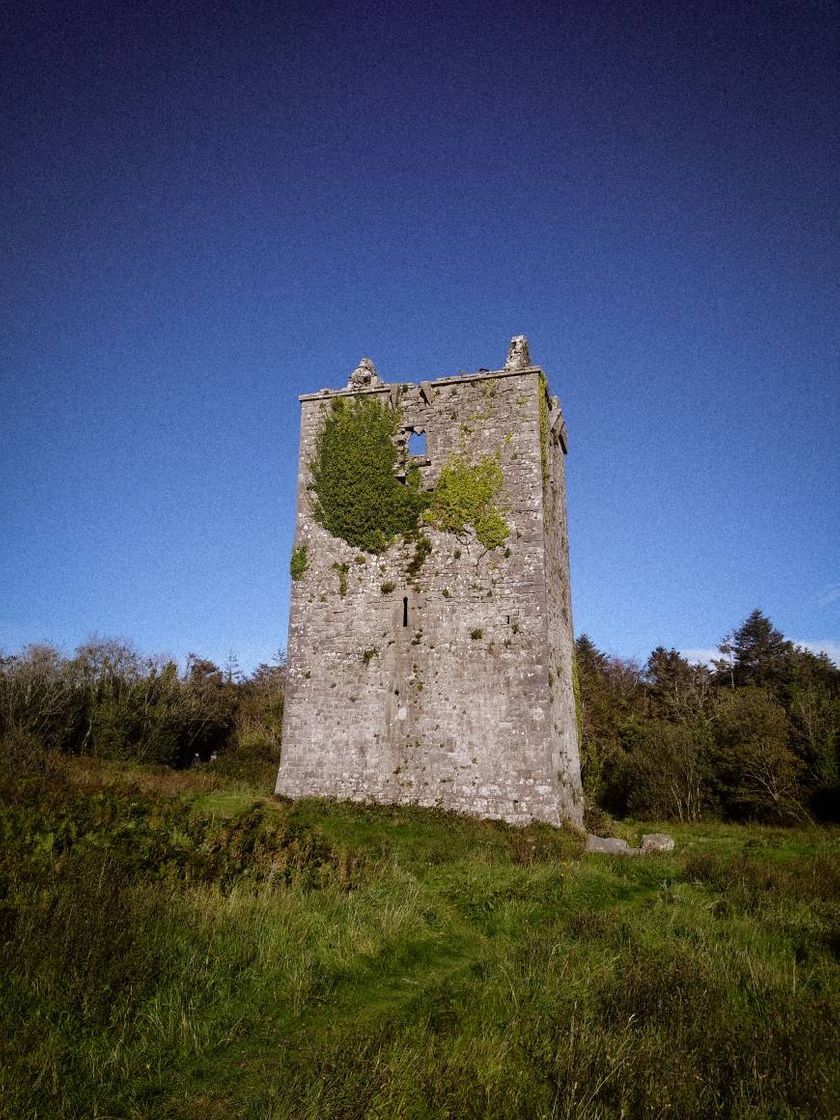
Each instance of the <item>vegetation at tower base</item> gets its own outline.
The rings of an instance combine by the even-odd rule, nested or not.
[[[282,704],[282,666],[265,666],[240,682],[195,656],[184,673],[108,640],[88,643],[69,658],[43,646],[0,658],[0,964],[2,972],[0,1092],[3,1120],[117,1115],[181,1120],[375,1116],[640,1120],[651,1116],[812,1119],[836,1115],[840,1073],[838,900],[840,896],[840,830],[806,820],[837,805],[840,672],[827,658],[797,649],[757,611],[724,642],[720,669],[704,670],[660,645],[642,667],[604,653],[583,636],[576,648],[588,765],[599,767],[599,804],[616,812],[667,813],[670,822],[601,821],[631,843],[659,827],[675,836],[676,850],[641,860],[582,855],[579,836],[548,826],[513,827],[428,810],[272,799],[276,762],[255,764],[249,743],[269,740]],[[181,769],[149,764],[164,741],[161,725],[220,748],[217,760]],[[371,647],[358,653],[375,673],[378,653]]]
[[[293,548],[290,563],[290,573],[292,580],[297,580],[302,579],[308,566],[308,549],[305,544]]]
[[[813,654],[784,639],[762,612],[755,612],[720,643],[722,655],[713,668],[690,664],[678,651],[659,646],[642,665],[601,652],[585,634],[576,641],[573,678],[580,729],[582,772],[587,806],[622,817],[695,821],[718,818],[783,823],[840,818],[840,671],[826,656]],[[165,659],[143,656],[122,641],[99,639],[85,643],[70,657],[49,646],[32,646],[15,655],[0,656],[0,738],[13,736],[56,754],[184,767],[217,754],[216,770],[239,774],[271,772],[278,758],[284,698],[285,665],[262,665],[242,681],[229,680],[216,664],[192,654],[184,671]],[[379,586],[383,596],[396,590],[391,580]]]
[[[477,539],[488,550],[501,546],[509,534],[508,526],[496,504],[504,479],[498,457],[486,455],[474,466],[469,465],[461,455],[455,455],[444,465],[430,499],[430,504],[424,515],[425,520],[439,529],[457,535],[462,535],[469,528],[474,529]]]
[[[183,771],[47,753],[34,740],[0,739],[0,966],[2,970],[0,1094],[4,1119],[153,1116],[165,1120],[397,1117],[540,1120],[558,1116],[626,1120],[650,1117],[815,1120],[835,1114],[840,1065],[836,907],[840,884],[840,835],[837,830],[710,824],[672,824],[675,852],[634,860],[582,855],[579,837],[545,826],[518,828],[425,810],[271,799],[268,785],[226,781],[206,767]]]
[[[356,547],[375,553],[383,552],[398,534],[411,533],[428,501],[428,497],[419,490],[419,471],[409,471],[404,485],[396,477],[398,451],[394,441],[399,427],[399,414],[375,397],[340,398],[333,401],[317,439],[315,456],[311,464],[316,519],[333,535]]]

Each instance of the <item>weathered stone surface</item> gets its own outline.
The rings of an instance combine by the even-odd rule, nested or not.
[[[630,848],[627,841],[619,838],[609,838],[596,836],[592,834],[587,834],[585,849],[586,853],[592,853],[622,855],[638,854],[638,849]]]
[[[505,370],[509,371],[522,369],[530,367],[531,362],[528,342],[526,336],[515,336],[511,340],[505,365]]]
[[[516,338],[511,345],[514,367],[396,386],[358,379],[345,390],[301,396],[302,411],[295,547],[307,546],[306,573],[293,583],[288,646],[289,676],[277,793],[292,797],[317,796],[436,806],[524,825],[533,820],[582,823],[582,796],[572,676],[573,637],[570,596],[563,446],[557,424],[541,449],[540,395],[548,394],[544,377]],[[424,525],[431,548],[416,576],[408,570],[417,545],[398,541],[380,555],[365,553],[330,535],[314,517],[310,470],[318,434],[334,397],[373,396],[399,411],[401,429],[426,433],[425,458],[417,461],[423,488],[433,488],[443,467],[457,455],[476,465],[488,454],[499,460],[504,480],[498,503],[510,532],[503,546],[486,549],[471,530],[459,536]],[[547,416],[554,403],[547,397],[542,413]]]
[[[370,358],[362,357],[358,365],[351,373],[348,380],[347,388],[361,389],[366,388],[380,387],[384,384],[379,377],[373,363]]]
[[[640,847],[631,847],[624,839],[599,837],[592,834],[587,834],[585,852],[594,853],[633,856],[656,854],[662,852],[672,851],[675,847],[673,838],[665,834],[647,834],[643,836]]]

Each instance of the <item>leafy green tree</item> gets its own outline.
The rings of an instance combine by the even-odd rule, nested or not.
[[[640,728],[625,766],[628,774],[628,809],[632,814],[661,819],[676,818],[682,821],[698,820],[707,806],[711,761],[711,737],[708,720],[695,718],[676,722],[661,720],[646,721]]]
[[[719,678],[734,688],[745,685],[772,686],[778,685],[784,678],[788,660],[793,651],[794,647],[761,611],[756,608],[734,632],[723,639],[719,647],[723,657],[715,663]]]
[[[19,654],[3,658],[0,664],[0,733],[32,736],[48,750],[72,750],[84,721],[83,705],[69,670],[67,661],[56,648],[44,644],[29,645]]]
[[[727,815],[738,818],[755,818],[781,822],[806,817],[801,798],[802,762],[789,746],[790,726],[785,710],[769,689],[747,686],[724,694],[716,711],[714,723],[714,772],[721,807]]]
[[[791,726],[791,745],[804,762],[806,770],[803,780],[809,791],[812,806],[819,816],[837,819],[840,815],[840,672],[825,654],[816,655],[798,647],[789,657],[787,678],[784,691],[784,700]]]
[[[112,758],[132,758],[144,761],[175,765],[180,758],[181,714],[181,689],[175,662],[141,656],[130,644],[113,639],[93,638],[79,647],[68,665],[84,714],[83,727],[73,746],[77,752]]]
[[[180,758],[183,763],[188,763],[194,759],[206,760],[229,744],[233,733],[239,701],[239,693],[236,685],[227,681],[221,669],[213,662],[192,653],[188,656],[182,699],[183,715]]]
[[[285,661],[279,664],[260,664],[243,684],[237,718],[237,732],[240,742],[247,738],[264,740],[272,749],[279,749],[281,735],[287,675]]]
[[[638,665],[630,660],[609,656],[598,649],[585,633],[577,639],[575,647],[576,665],[579,685],[582,733],[581,752],[581,771],[585,794],[588,799],[613,812],[625,812],[627,805],[627,756],[633,737],[644,714],[644,694]]]
[[[662,645],[651,652],[643,671],[643,677],[655,717],[678,721],[692,719],[710,708],[713,696],[711,672],[704,666],[690,664],[676,649],[666,650]]]

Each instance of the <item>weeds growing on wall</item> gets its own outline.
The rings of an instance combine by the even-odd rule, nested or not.
[[[346,563],[334,563],[333,568],[336,572],[338,576],[339,593],[342,598],[346,597],[348,589],[349,565]]]
[[[390,409],[377,398],[364,397],[356,399],[337,398],[328,412],[316,444],[316,453],[311,465],[316,519],[333,535],[358,548],[375,553],[383,552],[398,535],[414,529],[429,499],[420,489],[419,471],[410,471],[403,486],[396,477],[398,452],[394,441],[399,425],[399,413]]]
[[[548,420],[549,414],[547,394],[548,390],[548,383],[544,374],[540,373],[538,377],[538,389],[540,429],[541,464],[543,483],[547,484],[549,477],[549,431]]]
[[[502,545],[509,533],[507,524],[496,504],[504,479],[498,458],[487,454],[474,466],[469,465],[462,456],[452,456],[441,472],[428,509],[424,515],[426,520],[437,528],[461,536],[469,527],[473,528],[479,541],[489,550]]]
[[[298,580],[302,578],[306,571],[308,566],[308,550],[305,544],[293,548],[290,563],[290,573],[292,580]]]
[[[422,534],[418,533],[413,536],[414,548],[414,553],[406,568],[407,576],[412,580],[418,576],[426,559],[432,550],[432,544],[428,537]]]

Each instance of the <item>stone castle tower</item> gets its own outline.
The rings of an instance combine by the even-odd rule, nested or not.
[[[364,358],[344,389],[303,395],[289,642],[289,677],[277,793],[295,798],[313,796],[432,806],[523,824],[533,820],[582,824],[582,803],[575,699],[564,464],[568,437],[558,398],[550,396],[544,372],[530,361],[527,342],[521,336],[512,341],[505,368],[406,384],[383,384],[370,361]]]

